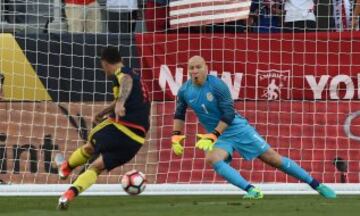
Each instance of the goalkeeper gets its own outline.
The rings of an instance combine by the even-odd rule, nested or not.
[[[66,179],[74,168],[83,165],[89,160],[92,155],[99,155],[99,157],[92,162],[87,170],[79,176],[69,189],[59,198],[58,209],[66,209],[71,201],[78,195],[95,183],[99,174],[106,169],[109,171],[130,161],[136,154],[142,146],[145,141],[145,135],[149,128],[150,103],[147,94],[140,80],[140,76],[135,73],[129,68],[125,67],[122,62],[121,57],[117,49],[109,47],[104,49],[101,55],[101,64],[104,71],[108,78],[112,79],[113,83],[113,92],[115,99],[111,104],[95,116],[94,123],[97,124],[90,132],[87,143],[73,152],[70,156],[68,160],[63,162],[59,169],[59,174],[62,179]]]
[[[191,79],[184,83],[178,91],[174,121],[172,139],[172,151],[178,156],[183,153],[183,148],[182,143],[185,137],[183,133],[186,110],[188,106],[192,108],[202,124],[208,132],[208,134],[197,134],[198,141],[194,147],[206,151],[206,161],[212,166],[216,173],[232,184],[247,192],[243,197],[247,199],[259,199],[263,198],[263,194],[261,190],[255,187],[242,177],[239,172],[229,165],[232,158],[233,151],[237,151],[247,160],[258,158],[267,164],[280,170],[306,183],[325,198],[336,198],[335,192],[330,188],[315,179],[307,172],[291,159],[280,155],[275,151],[268,144],[248,122],[244,117],[236,113],[229,89],[222,80],[214,76],[208,74],[208,68],[204,59],[199,56],[194,56],[188,60],[188,72]]]

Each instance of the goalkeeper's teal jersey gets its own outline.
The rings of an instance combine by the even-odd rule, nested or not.
[[[175,119],[180,119],[185,120],[185,115],[187,107],[191,107],[198,117],[200,122],[207,131],[209,132],[213,131],[221,120],[228,124],[229,126],[223,133],[224,136],[236,134],[247,128],[248,124],[247,120],[235,111],[233,101],[228,87],[222,80],[212,75],[208,75],[205,83],[201,86],[194,85],[191,80],[186,81],[179,90],[177,97],[177,102],[175,115]]]
[[[235,111],[233,101],[229,90],[225,83],[220,79],[209,74],[205,83],[201,86],[193,85],[191,80],[189,80],[183,84],[178,93],[176,106],[175,119],[185,120],[185,114],[188,106],[192,108],[198,117],[200,122],[208,132],[212,132],[218,124],[220,120],[223,121],[229,125],[223,133],[215,143],[215,148],[221,148],[230,154],[226,161],[230,161],[234,150],[239,152],[247,161],[257,157],[267,151],[270,147],[266,142],[248,122],[247,120]]]

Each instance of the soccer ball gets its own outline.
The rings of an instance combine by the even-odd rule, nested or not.
[[[132,170],[128,172],[126,172],[122,178],[121,183],[124,190],[126,192],[130,195],[137,195],[141,193],[145,189],[146,185],[146,179],[145,175],[141,172],[136,170]]]

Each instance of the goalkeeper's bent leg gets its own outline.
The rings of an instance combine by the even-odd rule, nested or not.
[[[310,174],[298,165],[297,163],[290,159],[286,157],[284,157],[279,154],[271,148],[268,149],[268,150],[258,157],[262,160],[262,161],[274,167],[279,169],[285,173],[291,176],[296,178],[301,181],[308,184],[314,189],[316,190],[316,189],[320,184],[317,180],[313,178]]]
[[[324,197],[330,199],[336,198],[336,194],[335,191],[323,184],[319,184],[321,183],[315,179],[307,172],[296,163],[292,160],[286,157],[282,157],[281,159],[282,163],[280,169],[284,171],[286,173],[308,184],[315,190]]]
[[[308,184],[314,189],[316,190],[316,188],[321,184],[315,179],[307,172],[297,164],[297,163],[290,159],[286,157],[282,157],[281,160],[281,165],[279,168],[284,172]]]
[[[223,161],[218,161],[213,164],[214,171],[221,176],[230,183],[242,189],[242,190],[249,191],[249,189],[253,188],[254,186],[251,185],[247,180],[242,177],[238,171],[233,168],[228,164]]]

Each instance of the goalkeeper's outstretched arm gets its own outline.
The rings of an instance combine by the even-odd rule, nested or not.
[[[184,98],[184,91],[183,87],[179,89],[176,100],[176,108],[174,116],[173,131],[178,131],[182,134],[183,133],[185,118],[187,107],[188,105]]]
[[[187,106],[187,104],[183,97],[183,92],[181,87],[180,89],[177,96],[176,104],[176,108],[174,116],[173,130],[171,140],[172,151],[178,156],[182,155],[184,151],[183,142],[185,138],[185,135],[183,135],[185,122],[185,118]]]
[[[173,131],[179,131],[182,135],[183,133],[185,123],[184,120],[178,119],[174,119],[173,127]]]

